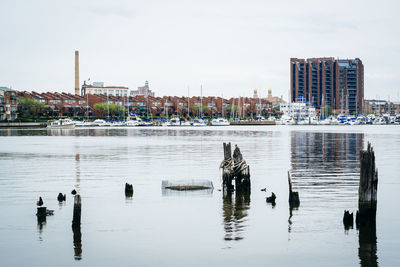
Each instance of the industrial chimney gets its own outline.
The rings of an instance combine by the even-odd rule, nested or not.
[[[75,95],[80,95],[79,80],[79,51],[76,50],[75,53]]]

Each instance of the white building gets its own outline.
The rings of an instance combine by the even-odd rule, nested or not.
[[[312,107],[305,101],[300,101],[302,102],[288,103],[281,103],[280,106],[280,111],[284,113],[282,114],[287,117],[291,117],[297,119],[297,118],[314,117],[316,116],[316,112],[314,107]]]
[[[128,96],[129,87],[115,86],[104,86],[104,82],[93,82],[93,84],[89,85],[85,85],[87,84],[82,85],[82,95],[89,94],[100,94],[118,96]]]

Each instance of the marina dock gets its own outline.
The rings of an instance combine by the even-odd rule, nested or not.
[[[231,124],[229,125],[242,125],[246,126],[253,125],[276,125],[276,122],[274,121],[233,121],[229,123]]]

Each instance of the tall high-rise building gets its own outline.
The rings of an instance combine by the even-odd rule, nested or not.
[[[334,59],[332,56],[327,58],[315,58],[305,59],[291,58],[290,61],[291,86],[291,101],[294,102],[299,98],[303,97],[313,106],[317,109],[321,109],[325,107],[330,106],[334,111],[339,112],[354,114],[362,112],[364,93],[364,67],[362,62],[359,58],[351,59]]]

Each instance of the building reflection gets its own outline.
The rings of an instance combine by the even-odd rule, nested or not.
[[[223,192],[223,221],[225,233],[224,240],[229,241],[234,240],[238,241],[244,239],[243,234],[246,227],[246,223],[248,214],[248,210],[250,209],[250,192],[237,192],[234,194],[231,192]]]
[[[359,152],[363,147],[364,134],[354,133],[338,133],[292,132],[291,137],[291,166],[293,171],[301,169],[308,169],[312,171],[327,170],[335,171],[347,168],[353,168],[351,169],[358,168]]]

